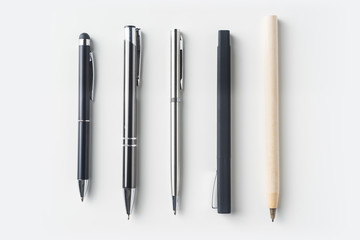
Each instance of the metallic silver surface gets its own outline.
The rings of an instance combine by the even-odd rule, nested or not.
[[[212,202],[211,206],[213,209],[217,209],[218,208],[217,199],[217,172],[216,172],[213,185],[212,198]]]
[[[140,29],[136,29],[137,37],[137,44],[136,42],[137,48],[137,55],[138,63],[136,64],[137,68],[137,86],[140,86],[141,80],[142,62],[142,38],[141,31]]]
[[[183,84],[183,40],[179,29],[175,29],[171,31],[171,73],[170,92],[170,96],[171,138],[170,142],[171,154],[171,191],[172,197],[177,199],[179,194],[180,171],[179,166],[179,162],[181,158],[181,152],[180,148],[181,142],[181,104]],[[176,210],[176,205],[173,200],[173,205],[174,213]]]
[[[124,195],[126,207],[126,211],[128,215],[131,215],[132,213],[133,208],[135,200],[135,195],[136,189],[134,188],[125,188],[124,191]]]
[[[82,45],[90,46],[91,44],[90,43],[90,39],[79,39],[79,45],[84,46]]]
[[[93,102],[94,100],[95,84],[95,63],[94,56],[93,52],[88,53],[90,54],[90,60],[92,64],[92,88],[90,98]]]
[[[125,196],[125,204],[128,213],[128,208],[133,206],[133,199],[135,194],[136,180],[137,150],[137,103],[138,93],[137,89],[139,84],[141,47],[140,49],[141,41],[141,35],[140,30],[134,26],[125,26],[124,33],[125,33],[124,40],[124,88],[123,111],[124,109],[123,118],[123,185]]]
[[[78,180],[79,189],[80,193],[81,200],[83,200],[83,199],[86,195],[88,190],[89,180]]]

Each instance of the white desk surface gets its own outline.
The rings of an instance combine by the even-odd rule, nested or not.
[[[283,0],[259,1],[188,1],[35,1],[2,1],[0,9],[1,54],[0,101],[1,116],[0,127],[0,239],[85,239],[278,239],[359,239],[360,207],[360,77],[360,25],[359,5],[357,1],[287,1]],[[138,193],[134,214],[129,222],[125,213],[122,184],[123,25],[133,24],[142,28],[144,37],[143,82],[139,93],[140,99]],[[281,196],[276,222],[271,224],[265,196],[263,48],[262,16],[278,14],[280,39]],[[212,187],[216,166],[216,61],[217,33],[218,29],[230,29],[232,36],[232,210],[232,215],[220,215],[210,208]],[[93,123],[93,153],[90,193],[83,204],[80,200],[76,181],[77,155],[78,37],[81,32],[89,33],[94,43],[97,73]],[[171,211],[169,157],[169,87],[170,33],[171,28],[180,28],[184,34],[185,54],[184,136],[180,211],[176,217]]]

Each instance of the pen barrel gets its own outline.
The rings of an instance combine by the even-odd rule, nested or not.
[[[218,47],[217,51],[218,56],[217,75],[217,185],[218,213],[231,213],[231,133],[231,62],[230,39],[230,31],[223,31],[219,31],[218,38]]]
[[[89,169],[90,149],[90,122],[84,122],[82,121],[78,123],[78,176],[78,180],[84,180],[89,179]]]
[[[267,189],[267,199],[269,208],[277,208],[279,191],[279,114],[278,91],[278,24],[276,16],[267,16],[265,19],[265,129],[266,155]]]
[[[137,154],[137,150],[136,146],[132,147],[125,147],[124,145],[123,150],[123,188],[136,188],[136,166]]]
[[[79,87],[78,128],[78,180],[85,180],[89,179],[89,172],[90,150],[90,110],[91,105],[90,100],[91,85],[92,73],[90,58],[90,45],[79,45]]]
[[[128,26],[124,29],[125,34],[124,47],[124,84],[123,115],[123,188],[136,188],[136,175],[137,153],[137,75],[136,66],[138,59],[137,60],[136,33],[136,28],[133,26]]]
[[[179,167],[181,156],[181,114],[182,90],[181,85],[182,77],[182,63],[183,59],[181,42],[182,38],[181,33],[179,29],[174,29],[171,31],[170,42],[170,50],[171,54],[170,59],[170,67],[171,71],[170,82],[170,129],[171,134],[170,139],[170,156],[171,178],[171,190],[172,196],[176,196],[179,194],[180,176],[180,165]]]
[[[171,137],[170,141],[171,149],[170,153],[171,163],[171,192],[172,196],[177,196],[179,193],[180,169],[180,165],[179,165],[181,157],[181,153],[180,149],[181,143],[181,134],[180,129],[181,121],[180,117],[181,107],[181,103],[179,102],[171,102],[170,104],[171,120]]]
[[[90,46],[84,45],[80,45],[79,48],[79,105],[78,120],[90,120],[90,102],[92,78],[92,73],[90,57]]]

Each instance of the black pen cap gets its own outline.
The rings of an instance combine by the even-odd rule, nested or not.
[[[86,33],[81,33],[79,37],[79,39],[90,39],[90,36]]]
[[[230,45],[230,31],[228,30],[219,30],[218,33],[218,43],[219,47],[221,45]]]

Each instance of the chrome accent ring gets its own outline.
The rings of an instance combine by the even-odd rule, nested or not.
[[[85,46],[83,45],[87,46],[90,46],[90,39],[79,39],[79,46]]]

